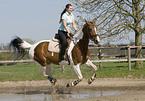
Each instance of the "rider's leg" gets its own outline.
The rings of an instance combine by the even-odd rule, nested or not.
[[[67,47],[67,38],[66,37],[67,33],[62,31],[58,31],[58,33],[60,37],[60,42],[61,46],[60,51],[60,59],[63,60],[64,60],[65,51]]]

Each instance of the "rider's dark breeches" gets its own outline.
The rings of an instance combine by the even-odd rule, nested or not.
[[[67,32],[59,30],[58,31],[59,37],[61,46],[60,51],[60,56],[64,56],[66,48],[67,48]]]

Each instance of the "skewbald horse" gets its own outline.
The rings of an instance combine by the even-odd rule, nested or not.
[[[89,55],[90,55],[88,48],[89,41],[90,39],[94,41],[95,44],[99,44],[97,43],[101,41],[100,40],[96,30],[95,24],[96,20],[93,20],[93,22],[84,21],[86,22],[80,30],[78,30],[71,41],[67,51],[67,55],[70,61],[70,64],[74,69],[79,79],[67,84],[66,86],[68,87],[77,85],[81,80],[82,82],[83,77],[80,70],[80,65],[86,63],[88,66],[93,67],[94,71],[94,72],[93,76],[89,79],[88,80],[88,84],[90,84],[95,80],[97,68],[89,59]],[[57,80],[56,79],[52,77],[51,69],[50,65],[51,63],[56,64],[60,64],[59,52],[53,52],[49,51],[48,47],[50,43],[50,40],[43,40],[32,45],[30,44],[18,37],[17,37],[13,39],[10,44],[11,48],[18,51],[19,55],[19,57],[24,56],[25,52],[26,54],[26,49],[29,49],[29,54],[31,58],[41,66],[41,70],[44,76],[48,78],[53,85],[55,84]],[[46,73],[47,70],[47,75]]]

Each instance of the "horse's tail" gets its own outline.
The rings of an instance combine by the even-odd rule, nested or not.
[[[13,54],[16,53],[17,53],[17,57],[16,55],[15,60],[19,58],[23,58],[26,54],[27,53],[27,49],[30,49],[32,45],[18,37],[14,37],[16,38],[12,39],[9,46],[10,46],[10,49],[13,49]]]

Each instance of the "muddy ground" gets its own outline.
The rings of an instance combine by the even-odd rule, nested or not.
[[[100,91],[117,91],[124,92],[119,94],[113,95],[103,96],[93,97],[85,99],[63,99],[63,101],[102,101],[145,101],[145,79],[128,79],[114,78],[110,78],[108,79],[96,79],[93,83],[89,85],[87,84],[87,80],[85,79],[76,86],[74,87],[67,88],[65,87],[68,82],[72,82],[74,80],[62,79],[58,80],[57,84],[54,86],[52,86],[50,82],[48,80],[38,81],[27,81],[9,82],[10,81],[4,82],[0,82],[0,95],[8,95],[21,93],[22,94],[37,94],[43,92],[43,94],[45,94],[52,95],[56,97],[63,94],[68,94],[74,91],[77,92],[81,92]]]

